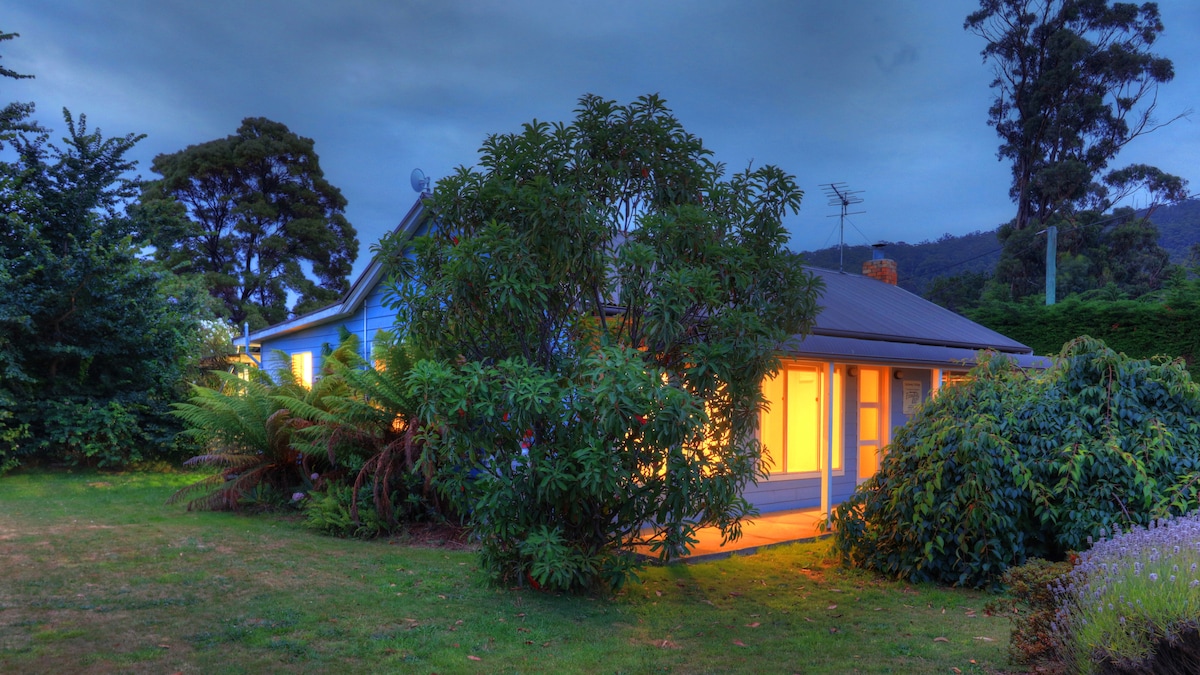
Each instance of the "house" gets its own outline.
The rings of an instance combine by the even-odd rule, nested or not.
[[[892,430],[905,424],[921,402],[936,394],[940,387],[962,377],[975,363],[981,350],[1005,354],[1024,368],[1045,368],[1049,360],[1034,356],[1028,347],[898,287],[895,261],[878,257],[863,264],[863,275],[812,269],[826,284],[820,302],[822,308],[811,335],[784,345],[781,355],[783,366],[774,379],[764,382],[764,393],[771,404],[760,425],[761,439],[770,450],[769,479],[747,489],[745,496],[763,513],[788,509],[819,507],[824,513],[846,498],[878,469],[881,450],[889,443]]]
[[[769,451],[770,478],[748,488],[745,496],[763,512],[820,507],[825,514],[878,469],[880,455],[894,429],[904,424],[920,403],[973,366],[981,349],[1009,355],[1024,367],[1044,367],[1047,360],[1033,356],[1030,348],[898,287],[895,262],[881,257],[865,262],[862,275],[812,269],[826,284],[813,333],[784,345],[781,355],[784,365],[775,378],[764,383],[764,392],[771,404],[761,421],[760,434]],[[394,314],[383,306],[382,267],[374,260],[354,283],[344,299],[328,307],[251,333],[244,340],[247,352],[259,347],[267,368],[282,366],[272,354],[279,349],[302,378],[310,383],[324,349],[337,345],[341,329],[358,335],[366,361],[376,332],[393,326]],[[417,237],[429,231],[430,217],[419,200],[397,227],[400,232]]]
[[[393,327],[395,314],[384,306],[386,292],[381,261],[372,260],[340,301],[326,307],[244,335],[235,339],[241,352],[250,354],[259,353],[262,367],[272,372],[288,363],[278,361],[278,352],[284,353],[302,382],[311,385],[315,373],[319,373],[321,354],[327,348],[336,347],[341,341],[340,332],[344,329],[358,337],[363,359],[369,363],[373,361],[370,353],[376,333]],[[397,231],[411,239],[428,234],[431,220],[419,198],[398,225]]]

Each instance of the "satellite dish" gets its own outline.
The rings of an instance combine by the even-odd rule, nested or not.
[[[425,175],[421,169],[417,168],[412,171],[410,178],[410,183],[413,190],[419,193],[423,193],[427,192],[430,181]]]

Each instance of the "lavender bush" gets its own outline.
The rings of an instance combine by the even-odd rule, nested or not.
[[[1138,527],[1103,540],[1081,555],[1079,563],[1054,589],[1060,605],[1051,629],[1067,667],[1077,672],[1130,673],[1193,673],[1200,669],[1200,567],[1200,514],[1153,522],[1148,528]]]

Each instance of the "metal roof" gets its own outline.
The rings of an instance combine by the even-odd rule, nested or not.
[[[922,345],[962,349],[967,351],[988,350],[1014,354],[1032,354],[1032,349],[995,331],[985,327],[899,287],[864,276],[816,268],[807,268],[825,282],[825,288],[819,301],[821,308],[809,341],[818,336],[849,338],[865,341],[882,341],[907,345]]]
[[[1030,348],[899,287],[864,276],[816,268],[805,268],[823,280],[825,287],[818,302],[821,307],[812,333],[804,338],[797,336],[783,347],[784,354],[826,359],[833,358],[945,367],[974,366],[978,351],[991,350],[1015,356],[1022,367],[1047,367],[1048,359],[1033,356]],[[254,342],[345,317],[356,311],[372,288],[381,281],[382,265],[375,259],[367,267],[341,301],[306,315],[252,332],[250,338]],[[400,231],[415,232],[428,215],[420,198],[396,228]]]
[[[784,345],[781,351],[785,355],[804,358],[898,365],[906,365],[967,370],[977,365],[978,356],[982,349],[975,349],[924,344],[904,343],[883,340],[840,337],[813,334],[802,339],[798,338]],[[1050,358],[1024,353],[1004,353],[1006,357],[1013,359],[1022,368],[1048,368],[1051,364]]]

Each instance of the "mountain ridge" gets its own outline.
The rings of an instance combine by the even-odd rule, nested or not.
[[[896,261],[900,286],[922,296],[934,278],[961,274],[967,272],[991,274],[1000,256],[1001,245],[996,236],[998,228],[988,231],[977,231],[962,235],[945,234],[934,241],[925,240],[916,244],[899,241],[883,241],[883,256]],[[1200,242],[1200,199],[1190,199],[1175,204],[1158,207],[1149,216],[1159,231],[1158,243],[1170,254],[1172,263],[1182,264],[1187,261],[1191,246]],[[837,245],[812,251],[799,251],[809,266],[837,270],[839,266],[839,251]],[[873,246],[857,245],[844,247],[844,271],[861,274],[862,264],[873,257]]]

